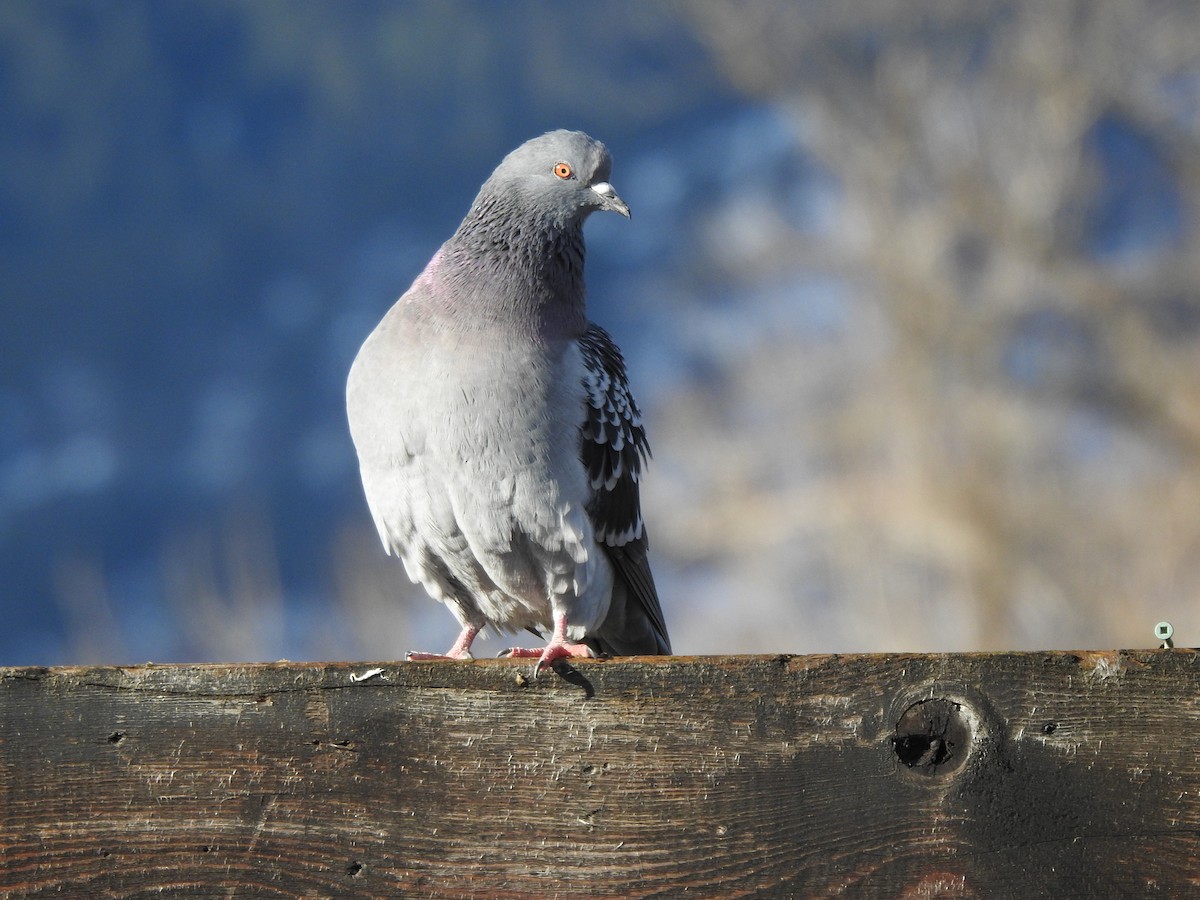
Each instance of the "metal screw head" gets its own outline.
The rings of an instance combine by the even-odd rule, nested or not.
[[[1155,627],[1155,636],[1162,642],[1161,649],[1170,649],[1174,646],[1172,638],[1173,634],[1173,626],[1168,622],[1164,621],[1158,623]]]

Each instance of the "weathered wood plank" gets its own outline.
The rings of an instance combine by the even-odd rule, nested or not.
[[[383,674],[353,683],[365,665],[166,666],[0,670],[0,890],[4,895],[338,897],[365,896],[743,896],[756,893],[805,896],[1200,896],[1200,652],[1174,651],[965,655],[682,658],[580,662],[573,677],[527,678],[528,662],[382,664]]]

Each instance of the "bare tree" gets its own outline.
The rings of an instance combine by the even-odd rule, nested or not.
[[[658,455],[696,467],[659,489],[683,514],[660,527],[661,544],[675,559],[707,560],[735,589],[776,598],[774,638],[804,649],[950,649],[1150,643],[1155,620],[1172,617],[1178,633],[1200,633],[1200,235],[1194,215],[1200,195],[1200,7],[1188,2],[890,2],[842,4],[692,0],[680,6],[734,84],[784,109],[796,124],[796,139],[812,149],[841,185],[836,225],[819,236],[792,234],[765,258],[743,260],[742,279],[771,279],[783,268],[827,273],[851,285],[853,319],[839,339],[797,347],[783,340],[757,349],[748,365],[725,373],[721,394],[699,386],[662,416]],[[739,423],[741,457],[727,446],[698,454],[694,432],[721,433],[733,409],[767,403],[760,425]],[[681,484],[706,484],[688,499]]]

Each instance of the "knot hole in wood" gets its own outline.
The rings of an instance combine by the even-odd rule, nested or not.
[[[955,775],[963,768],[973,749],[979,717],[963,700],[940,697],[921,700],[911,704],[900,717],[891,740],[893,752],[904,768],[918,776],[938,776],[945,777]]]

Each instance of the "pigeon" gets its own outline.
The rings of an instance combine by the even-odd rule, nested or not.
[[[471,659],[471,644],[481,630],[531,631],[546,640],[544,648],[512,648],[501,655],[537,659],[535,675],[562,658],[671,654],[671,645],[647,556],[648,542],[640,508],[639,483],[650,452],[640,411],[630,391],[623,355],[605,330],[587,320],[585,301],[583,221],[595,210],[631,214],[609,181],[612,160],[606,146],[580,131],[557,130],[528,141],[507,155],[481,188],[465,218],[365,341],[352,364],[347,383],[348,417],[368,506],[386,551],[399,556],[409,577],[452,611],[462,629],[446,654],[409,653],[407,659]]]

